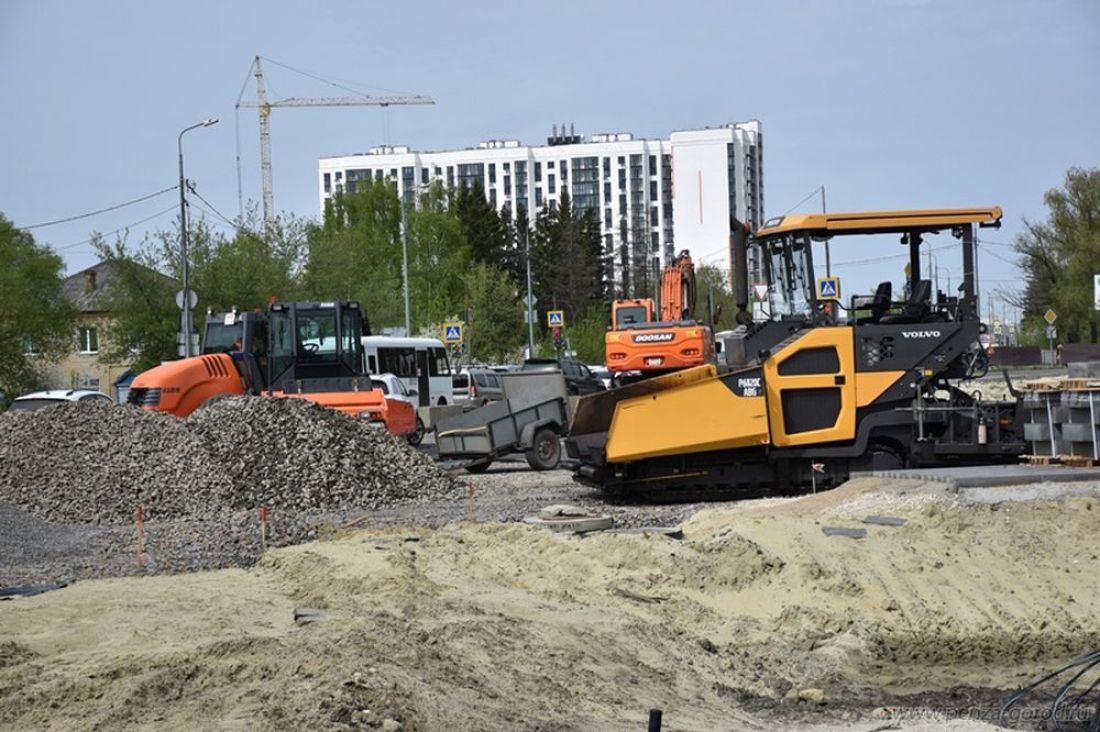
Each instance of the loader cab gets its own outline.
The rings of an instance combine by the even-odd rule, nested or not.
[[[324,302],[308,302],[272,305],[268,313],[270,345],[268,386],[274,390],[297,391],[300,382],[311,381],[315,391],[322,382],[330,384],[332,390],[347,388],[349,381],[362,376],[362,345],[363,321],[357,302],[328,301]]]

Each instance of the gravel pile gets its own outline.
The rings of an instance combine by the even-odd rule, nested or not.
[[[133,407],[97,402],[77,402],[48,407],[37,411],[0,414],[0,499],[25,507],[39,518],[62,522],[116,523],[132,522],[136,505],[144,504],[150,518],[180,515],[197,502],[218,506],[227,504],[232,487],[225,469],[206,450],[204,442],[187,428],[186,423],[169,415],[146,412]]]
[[[49,520],[103,524],[132,522],[135,505],[142,503],[148,520],[188,517],[209,517],[227,511],[255,508],[262,504],[283,512],[316,509],[374,509],[400,502],[461,495],[459,486],[430,460],[393,437],[342,414],[302,400],[237,397],[221,401],[185,420],[121,405],[74,403],[0,417],[0,499],[26,508],[35,515]]]
[[[300,510],[351,507],[375,509],[397,503],[460,496],[458,485],[430,459],[384,431],[317,404],[302,399],[235,397],[219,401],[193,414],[187,421],[189,429],[205,443],[207,451],[222,465],[234,483],[232,508],[250,508],[263,504],[279,508]]]

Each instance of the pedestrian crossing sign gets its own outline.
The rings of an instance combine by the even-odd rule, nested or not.
[[[821,277],[816,280],[817,289],[816,296],[818,301],[827,300],[835,300],[839,301],[841,299],[840,290],[840,277]]]
[[[451,323],[445,323],[443,331],[443,339],[446,344],[461,344],[463,341],[463,324],[460,322],[455,322]]]
[[[555,328],[559,328],[564,326],[564,310],[548,310],[547,315],[548,327]]]

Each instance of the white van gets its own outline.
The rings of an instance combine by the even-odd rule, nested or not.
[[[435,406],[454,404],[452,375],[446,349],[441,340],[432,338],[414,338],[383,336],[365,336],[361,338],[365,370],[373,375],[392,373],[400,377],[408,389],[417,391],[416,403],[422,406]]]

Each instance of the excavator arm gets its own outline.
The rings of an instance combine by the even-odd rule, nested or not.
[[[671,322],[694,319],[695,285],[694,265],[688,251],[684,249],[671,264],[666,267],[662,275],[661,320]]]

